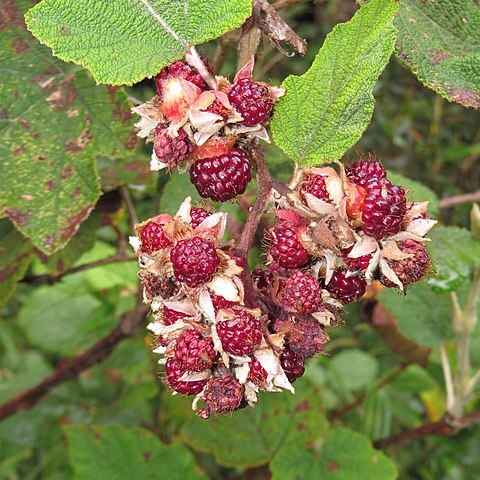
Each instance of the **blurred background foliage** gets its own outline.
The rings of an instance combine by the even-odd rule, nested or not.
[[[309,360],[306,375],[296,383],[298,394],[265,395],[258,407],[206,422],[194,417],[188,398],[172,397],[164,385],[144,328],[121,343],[108,358],[55,389],[30,410],[13,415],[0,423],[0,479],[72,479],[74,467],[79,478],[111,478],[100,474],[115,464],[126,478],[243,479],[294,478],[293,471],[301,478],[360,478],[361,465],[336,477],[336,462],[323,466],[315,462],[315,475],[306,473],[316,454],[321,460],[323,449],[342,446],[353,451],[372,448],[363,438],[374,441],[428,421],[438,421],[446,411],[443,378],[437,345],[451,338],[448,299],[423,283],[403,299],[399,294],[382,294],[376,305],[373,293],[362,304],[348,307],[345,326],[330,330],[331,341],[324,357]],[[0,219],[3,264],[22,255],[28,258],[0,287],[2,295],[13,291],[15,281],[23,277],[9,301],[0,310],[0,403],[36,384],[66,360],[85,351],[117,324],[121,316],[135,307],[137,287],[136,262],[128,260],[70,273],[57,281],[53,277],[69,269],[115,255],[119,245],[130,233],[129,217],[118,186],[127,180],[105,159],[106,170],[99,166],[107,185],[112,185],[66,248],[48,258],[37,253],[4,219]],[[359,143],[346,155],[346,162],[362,153],[374,152],[390,170],[426,186],[411,183],[411,195],[431,199],[438,210],[437,199],[480,189],[480,120],[478,111],[448,102],[424,86],[393,57],[374,89],[376,104],[373,120]],[[471,480],[480,472],[479,427],[472,427],[453,437],[428,437],[384,449],[396,464],[401,479]],[[327,34],[338,23],[350,19],[357,7],[351,0],[288,1],[281,14],[310,45],[306,58],[286,58],[266,42],[260,46],[255,69],[256,79],[268,79],[278,86],[287,75],[305,73]],[[199,200],[186,175],[174,174],[150,174],[145,183],[128,184],[139,220],[160,212],[174,213],[187,193]],[[236,44],[239,32],[234,32],[199,48],[206,57],[214,60],[221,73],[233,75],[236,68]],[[292,164],[275,146],[268,146],[267,157],[273,173],[279,180],[287,180],[291,172]],[[468,228],[469,203],[439,211],[440,224]],[[445,289],[466,290],[471,272],[468,266],[480,249],[477,243],[463,261],[459,259],[456,281]],[[221,206],[233,216],[233,229],[244,221],[248,205],[254,194],[253,190],[240,203]],[[448,244],[450,229],[436,233],[438,263],[460,244]],[[127,89],[133,101],[150,98],[155,92],[150,79]],[[79,426],[90,424],[110,425],[99,434],[103,442],[88,439]],[[385,457],[378,453],[378,478],[394,478],[395,474]],[[472,345],[472,359],[480,366],[478,327]],[[146,169],[149,159],[149,147],[140,147],[137,160]],[[341,430],[333,427],[341,425],[364,435],[360,439]],[[142,441],[148,449],[149,459],[140,457]],[[138,436],[134,430],[117,430],[119,426],[144,429]],[[253,261],[261,261],[258,247],[251,252]],[[345,412],[340,410],[360,398],[358,405]],[[473,410],[478,400],[478,391],[468,408]],[[98,464],[88,466],[91,458],[97,458]],[[462,236],[461,246],[472,240]]]

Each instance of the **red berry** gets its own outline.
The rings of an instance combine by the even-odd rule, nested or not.
[[[192,228],[194,228],[198,227],[203,220],[212,215],[212,213],[202,208],[196,207],[192,207],[190,212],[191,218],[191,222]]]
[[[273,259],[282,267],[289,269],[294,269],[305,265],[309,261],[308,253],[301,243],[294,227],[290,227],[286,224],[278,225],[273,229],[273,238],[270,243],[269,252]]]
[[[206,90],[207,86],[199,72],[189,65],[181,61],[176,61],[166,67],[159,73],[155,76],[156,92],[158,96],[162,97],[165,84],[170,78],[182,78],[194,84],[202,90]],[[210,72],[213,73],[213,68],[203,57],[202,59]]]
[[[355,258],[349,257],[348,254],[353,250],[353,246],[347,249],[343,250],[342,254],[344,262],[348,266],[350,270],[357,270],[363,272],[368,268],[369,263],[372,258],[372,254],[365,255]]]
[[[301,186],[300,193],[302,199],[305,204],[307,203],[306,201],[305,194],[308,193],[319,199],[320,199],[328,203],[332,203],[332,200],[329,195],[326,187],[325,176],[316,174],[311,174],[306,176]]]
[[[266,382],[268,374],[267,372],[256,358],[253,358],[250,363],[249,368],[248,380],[258,386],[262,385]]]
[[[363,224],[362,229],[365,234],[378,240],[398,233],[401,227],[401,223],[407,210],[405,192],[403,188],[398,186],[393,185],[386,179],[369,181],[367,188],[367,193],[364,198],[362,209],[362,216]]]
[[[172,249],[170,258],[173,265],[174,274],[177,279],[190,287],[196,287],[203,283],[209,282],[213,277],[220,262],[214,246],[199,237],[193,237],[193,238],[181,241]]]
[[[289,381],[293,382],[304,374],[305,369],[304,364],[304,357],[298,354],[291,349],[287,346],[284,350],[280,358],[281,365]]]
[[[351,276],[347,277],[345,272],[338,270],[333,275],[329,283],[325,288],[336,298],[345,304],[356,300],[364,295],[366,288],[366,282],[358,276]]]
[[[233,307],[238,304],[235,302],[226,300],[223,296],[212,294],[211,293],[211,298],[215,312],[216,312],[221,309],[229,308]]]
[[[171,245],[171,241],[167,238],[165,234],[162,226],[150,220],[142,230],[141,233],[142,251],[148,253],[152,253],[167,247]]]
[[[203,389],[207,382],[207,380],[185,381],[181,381],[179,380],[185,372],[180,366],[179,362],[174,358],[170,358],[166,360],[165,369],[167,378],[167,382],[176,392],[188,395],[195,395],[199,393]]]
[[[413,257],[401,260],[391,261],[387,261],[400,280],[404,285],[417,282],[422,276],[426,274],[430,264],[430,260],[426,248],[421,243],[408,239],[400,244],[399,247],[402,252],[413,255]],[[390,288],[397,286],[383,275],[380,278],[381,283]]]
[[[371,179],[376,180],[386,178],[386,172],[381,162],[371,159],[368,160],[363,159],[355,161],[351,166],[347,168],[347,176],[355,183],[365,188]]]
[[[251,165],[250,161],[245,151],[239,148],[232,148],[225,154],[219,156],[201,159],[196,161],[190,169],[190,180],[195,186],[200,195],[205,198],[210,198],[215,201],[226,201],[232,199],[236,196],[244,193],[247,185],[251,179],[250,169]]]
[[[168,307],[164,305],[162,311],[162,319],[164,324],[168,326],[174,323],[179,320],[184,318],[188,316],[187,314],[171,309]]]
[[[208,338],[204,338],[197,330],[187,330],[181,334],[179,338],[176,341],[174,349],[174,356],[180,369],[191,372],[199,372],[211,368],[216,354],[215,349],[214,351],[212,340]]]
[[[251,354],[256,347],[262,342],[262,335],[260,321],[244,310],[235,310],[236,315],[231,319],[219,322],[216,325],[217,332],[225,351],[234,355],[242,356]]]
[[[167,164],[169,168],[174,168],[179,164],[187,159],[194,149],[194,145],[190,142],[186,133],[183,129],[179,130],[177,137],[171,137],[168,132],[168,130],[159,124],[155,130],[154,149],[156,155],[161,162]]]
[[[228,376],[224,377],[216,377],[209,380],[202,396],[202,401],[205,403],[206,407],[198,410],[197,415],[204,419],[208,418],[211,414],[226,413],[233,411],[239,408],[243,398],[244,388],[234,376]]]
[[[254,126],[267,120],[273,108],[273,101],[271,96],[267,87],[259,83],[258,83],[245,78],[241,79],[233,86],[228,95],[230,102],[243,118],[243,124],[247,126]]]
[[[281,300],[285,310],[290,313],[312,313],[320,311],[322,304],[319,281],[308,275],[300,271],[296,271],[289,279],[284,282],[281,295]]]

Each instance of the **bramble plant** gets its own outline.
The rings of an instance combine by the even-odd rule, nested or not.
[[[344,3],[348,20],[335,26],[316,53],[286,22],[277,10],[299,19],[302,33],[309,4],[302,0],[193,0],[43,1],[3,0],[0,24],[4,49],[1,122],[3,135],[0,204],[2,238],[0,266],[2,317],[18,316],[18,324],[0,321],[0,355],[6,366],[0,372],[0,444],[7,452],[0,460],[9,478],[22,478],[31,467],[43,477],[108,478],[232,478],[315,479],[471,478],[479,459],[463,462],[460,470],[436,461],[434,451],[446,447],[440,437],[462,432],[466,455],[474,456],[480,374],[476,352],[480,291],[480,192],[439,197],[421,182],[446,192],[410,161],[415,182],[386,168],[403,166],[408,141],[397,136],[401,128],[381,122],[398,114],[388,110],[397,76],[412,81],[407,68],[430,90],[420,90],[435,102],[424,156],[411,155],[439,177],[446,148],[440,133],[443,107],[468,119],[456,159],[469,154],[462,190],[477,174],[480,95],[480,8],[475,1],[461,6],[452,0],[375,0]],[[450,217],[438,211],[473,201],[468,227],[445,225]],[[44,454],[63,435],[67,437],[69,453]],[[415,439],[410,459],[395,450],[380,451]],[[381,96],[380,111],[366,135],[375,107],[374,92]],[[386,345],[374,340],[364,327],[369,324]],[[412,128],[412,144],[424,141],[421,132]],[[47,434],[42,429],[52,418],[56,426]]]

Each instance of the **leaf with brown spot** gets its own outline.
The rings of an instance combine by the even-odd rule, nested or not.
[[[466,107],[480,109],[480,9],[475,2],[461,2],[450,0],[441,0],[422,2],[415,0],[402,0],[395,24],[398,30],[397,43],[397,55],[401,61],[407,65],[423,84],[432,89],[450,101],[458,103]]]
[[[17,283],[22,279],[30,264],[35,257],[35,253],[33,245],[25,240],[12,226],[8,220],[2,219],[0,222],[0,237],[1,241],[0,248],[0,308],[6,303],[15,291]]]
[[[87,74],[76,67],[53,59],[48,48],[39,44],[26,29],[21,16],[32,4],[25,0],[3,2],[0,12],[2,28],[0,65],[3,75],[0,91],[2,102],[0,125],[3,140],[0,146],[0,177],[9,180],[8,187],[0,189],[0,212],[7,216],[21,233],[30,239],[36,247],[46,255],[50,255],[64,247],[90,213],[100,195],[100,176],[97,172],[96,160],[101,157],[101,164],[109,164],[108,187],[115,187],[126,180],[139,184],[148,169],[148,155],[139,147],[133,132],[133,119],[130,114],[130,104],[123,89],[97,86]]]
[[[380,451],[373,448],[367,437],[346,428],[338,428],[330,431],[323,440],[319,453],[293,446],[287,449],[281,449],[274,458],[270,466],[272,474],[272,480],[291,480],[292,478],[311,479],[346,480],[354,479],[369,480],[393,480],[397,478],[397,471],[394,463]]]
[[[304,382],[295,383],[296,392],[294,396],[285,390],[282,394],[260,393],[258,405],[235,412],[233,416],[221,416],[205,421],[199,418],[191,419],[183,425],[180,431],[180,439],[197,451],[213,453],[218,463],[225,466],[250,467],[267,464],[281,450],[288,450],[296,446],[303,448],[311,445],[325,430],[327,426],[319,393],[305,378]],[[306,428],[297,428],[303,424]]]

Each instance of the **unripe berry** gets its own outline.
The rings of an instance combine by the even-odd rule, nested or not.
[[[200,333],[195,330],[187,330],[181,334],[179,338],[176,341],[174,349],[174,357],[177,361],[178,367],[182,370],[192,372],[199,372],[211,368],[216,354],[214,350],[212,340],[203,337]]]
[[[140,235],[142,244],[142,251],[146,253],[152,253],[167,247],[171,245],[171,241],[167,238],[165,234],[162,226],[150,220],[142,230]]]
[[[366,188],[371,179],[376,180],[381,179],[386,177],[386,172],[381,162],[371,159],[366,160],[364,159],[355,161],[351,166],[346,169],[347,176],[356,184]]]
[[[190,287],[196,287],[211,280],[215,274],[220,261],[214,246],[199,237],[193,237],[193,238],[181,241],[172,249],[170,257],[172,262],[175,276],[179,281],[184,283]]]
[[[211,212],[199,207],[192,207],[190,212],[191,218],[191,222],[192,228],[195,228],[199,226],[201,222],[213,214],[211,214]]]
[[[301,243],[298,237],[296,227],[290,227],[286,224],[280,224],[275,227],[272,233],[273,237],[270,243],[269,252],[273,259],[282,267],[288,269],[295,269],[303,266],[308,262],[309,258],[308,253]]]
[[[190,141],[186,133],[183,129],[179,130],[177,137],[171,137],[169,134],[167,129],[160,125],[155,129],[154,150],[156,155],[160,162],[168,165],[169,168],[174,168],[189,157],[195,147]]]
[[[220,156],[200,159],[195,162],[190,169],[190,179],[202,197],[222,202],[230,200],[239,195],[244,193],[247,185],[251,179],[250,169],[251,167],[250,161],[244,150],[240,148],[232,148],[227,153]]]
[[[234,317],[230,319],[219,322],[216,325],[217,332],[222,344],[224,350],[231,354],[241,356],[251,354],[254,350],[262,341],[262,335],[260,322],[249,313],[243,310],[236,309]]]
[[[294,275],[284,282],[281,294],[281,301],[285,310],[290,313],[313,313],[319,311],[322,306],[319,281],[308,275],[298,270]]]
[[[330,197],[328,193],[326,184],[325,180],[325,176],[317,174],[308,174],[305,178],[301,185],[300,192],[301,197],[304,203],[307,204],[305,194],[308,193],[319,199],[320,199],[328,203],[332,203],[332,199]]]
[[[251,361],[249,365],[249,369],[248,380],[258,386],[262,386],[266,382],[268,375],[267,371],[263,367],[258,360],[254,357]]]
[[[233,86],[228,95],[230,102],[243,118],[243,124],[247,126],[253,126],[264,122],[268,119],[273,108],[273,100],[267,87],[257,82],[253,82],[246,78],[242,78]]]
[[[182,370],[178,361],[174,358],[170,358],[166,360],[165,368],[168,385],[177,392],[188,395],[195,395],[199,393],[203,389],[207,382],[207,380],[185,381],[178,380],[185,374],[185,370]]]

